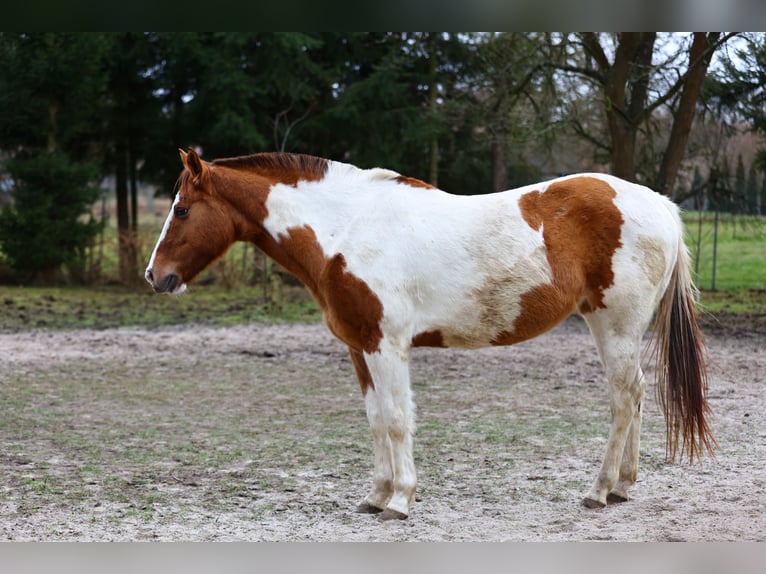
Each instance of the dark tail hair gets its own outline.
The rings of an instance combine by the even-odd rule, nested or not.
[[[708,421],[711,414],[707,399],[708,382],[705,364],[705,348],[701,332],[696,317],[697,289],[692,281],[689,269],[689,255],[681,234],[677,261],[668,287],[658,307],[654,327],[654,352],[657,363],[658,401],[665,417],[667,432],[666,452],[672,462],[679,453],[679,437],[681,459],[686,451],[690,462],[701,457],[705,449],[714,457],[714,450],[718,445],[712,434]]]

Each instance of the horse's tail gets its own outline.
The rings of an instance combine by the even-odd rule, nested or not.
[[[677,260],[668,286],[658,306],[654,327],[655,356],[657,361],[658,401],[665,417],[667,430],[666,449],[670,460],[674,460],[679,451],[679,438],[681,439],[680,454],[687,453],[690,462],[702,456],[705,449],[714,457],[714,448],[718,446],[707,422],[711,413],[707,399],[708,384],[705,363],[705,347],[696,316],[698,293],[690,275],[688,250],[683,240],[682,225],[679,218],[680,232]]]

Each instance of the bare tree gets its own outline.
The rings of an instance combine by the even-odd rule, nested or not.
[[[546,55],[544,47],[549,40],[549,34],[505,32],[489,35],[481,45],[478,55],[478,60],[481,70],[474,88],[478,102],[478,112],[485,115],[485,124],[491,139],[493,181],[492,186],[494,192],[506,189],[508,181],[508,165],[509,143],[514,139],[529,141],[533,136],[533,130],[548,113],[547,86],[550,77],[543,63]],[[534,135],[538,140],[542,132],[538,131]]]
[[[698,100],[713,53],[735,34],[694,32],[690,38],[673,48],[669,42],[658,42],[658,34],[654,32],[627,32],[614,35],[594,33],[581,33],[571,37],[565,37],[552,63],[558,70],[581,79],[585,79],[592,90],[599,95],[605,116],[608,135],[608,142],[580,125],[575,127],[580,135],[608,151],[612,174],[631,180],[637,180],[636,156],[639,131],[662,106],[669,108],[672,121],[670,131],[654,181],[655,189],[666,195],[670,195],[683,159]],[[686,65],[681,64],[687,54]]]

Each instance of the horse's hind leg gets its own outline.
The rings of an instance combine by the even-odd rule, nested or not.
[[[637,472],[640,425],[641,418],[640,405],[643,400],[645,389],[644,379],[639,364],[641,337],[645,325],[630,327],[624,317],[614,318],[605,310],[584,315],[595,339],[606,371],[610,393],[610,406],[612,419],[606,451],[598,477],[582,504],[591,508],[603,507],[607,502],[608,494],[613,493],[611,500],[627,500],[627,489],[634,484]]]
[[[640,437],[642,414],[643,397],[645,393],[645,381],[643,371],[639,368],[638,374],[640,387],[639,392],[641,397],[635,410],[623,453],[620,467],[618,483],[607,496],[607,501],[614,503],[624,502],[628,500],[628,490],[636,483],[640,446]]]

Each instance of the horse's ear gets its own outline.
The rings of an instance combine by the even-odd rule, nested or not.
[[[186,167],[186,164],[187,152],[180,148],[178,150],[181,158],[182,164],[183,162],[184,167]]]
[[[204,170],[203,163],[198,154],[190,147],[187,153],[179,149],[182,161],[186,169],[188,169],[192,176],[192,179],[195,183],[198,182]]]

